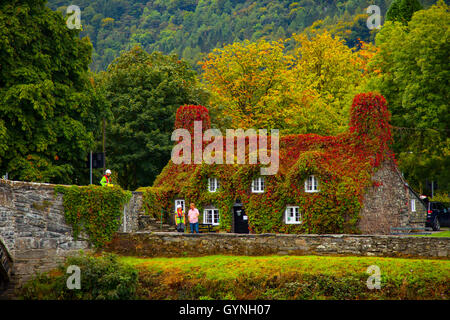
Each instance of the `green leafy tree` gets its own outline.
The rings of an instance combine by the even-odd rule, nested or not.
[[[160,172],[169,159],[173,145],[170,137],[174,129],[173,125],[177,108],[184,104],[203,104],[208,97],[201,89],[193,71],[186,62],[179,60],[175,55],[167,56],[157,52],[150,54],[139,47],[135,47],[115,60],[101,76],[103,80],[102,85],[111,106],[113,118],[107,125],[107,136],[106,149],[108,166],[117,171],[120,185],[125,188],[134,189],[138,187],[151,185],[154,179]]]
[[[449,85],[450,73],[448,61],[448,54],[450,50],[450,17],[449,8],[442,0],[429,9],[416,12],[407,26],[397,22],[387,22],[376,37],[376,41],[379,51],[374,57],[372,67],[380,74],[370,81],[370,89],[380,91],[387,99],[392,116],[392,124],[396,127],[394,139],[396,143],[394,147],[400,162],[401,167],[410,183],[423,192],[431,192],[426,187],[425,181],[437,181],[440,188],[450,190],[450,134]]]
[[[386,14],[386,21],[398,21],[404,23],[404,24],[410,21],[412,17],[414,12],[415,12],[424,8],[422,6],[418,0],[394,0],[388,10]]]
[[[102,106],[92,85],[88,71],[92,46],[87,38],[79,39],[79,30],[68,28],[62,15],[47,8],[44,0],[14,0],[0,3],[0,173],[8,172],[11,179],[64,183],[71,183],[80,178],[89,148],[93,142],[93,133],[98,127]]]

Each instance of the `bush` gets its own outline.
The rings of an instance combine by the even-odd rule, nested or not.
[[[44,274],[39,274],[34,278],[26,283],[18,292],[19,298],[25,299],[52,300],[125,300],[135,298],[135,294],[138,281],[138,273],[136,269],[131,266],[118,261],[117,255],[111,254],[104,254],[97,257],[90,255],[86,255],[82,253],[78,256],[67,258],[66,262],[56,269]],[[71,265],[79,266],[81,273],[81,289],[67,289],[67,279],[72,275],[66,273],[67,268]]]
[[[131,192],[125,191],[118,186],[110,187],[103,187],[91,185],[82,187],[76,186],[67,187],[63,186],[55,186],[55,193],[59,193],[63,194],[63,199],[65,222],[72,226],[74,240],[77,240],[80,233],[85,232],[88,237],[89,242],[96,247],[101,247],[111,240],[113,235],[118,229],[120,225],[123,212],[122,208],[131,199]]]

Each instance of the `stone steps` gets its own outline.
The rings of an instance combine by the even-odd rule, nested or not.
[[[164,222],[161,225],[161,221],[159,219],[145,215],[139,215],[139,231],[148,231],[157,232],[161,231],[168,232],[172,232],[175,230],[175,226]]]
[[[15,283],[16,283],[16,279],[12,278],[11,281],[8,282],[3,289],[4,290],[0,290],[0,300],[12,300],[17,299],[15,292],[16,288]]]

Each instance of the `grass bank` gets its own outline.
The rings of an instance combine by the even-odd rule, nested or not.
[[[431,237],[450,237],[450,230],[443,230],[445,231],[435,232],[431,234],[421,235],[414,235],[414,236]]]
[[[120,261],[139,270],[139,285],[136,293],[138,298],[147,299],[448,299],[450,288],[450,261],[370,257],[291,256],[274,256],[258,257],[236,256],[209,256],[190,258],[151,258],[119,257]],[[367,268],[372,265],[378,266],[381,273],[381,289],[370,290],[367,286],[368,275]]]

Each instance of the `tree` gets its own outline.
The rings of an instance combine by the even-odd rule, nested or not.
[[[326,32],[315,33],[310,37],[304,34],[292,36],[296,47],[291,55],[285,53],[284,43],[289,40],[273,42],[261,40],[255,43],[247,41],[226,46],[211,53],[203,64],[204,76],[207,88],[212,93],[211,106],[212,121],[222,128],[256,128],[279,129],[286,133],[306,133],[333,134],[344,131],[348,124],[348,112],[354,95],[365,81],[367,60],[372,56],[364,44],[362,50],[355,52],[348,48],[339,37],[334,37]]]
[[[81,178],[82,169],[85,165],[87,153],[93,142],[93,134],[98,128],[102,105],[95,102],[98,97],[92,86],[88,71],[92,46],[87,38],[79,39],[79,30],[67,28],[62,15],[47,8],[44,0],[14,0],[0,3],[0,173],[8,172],[11,179],[64,183],[72,183]]]
[[[376,37],[376,41],[379,51],[375,56],[371,65],[374,70],[380,71],[368,84],[370,90],[379,90],[387,99],[392,116],[392,123],[396,128],[394,138],[395,142],[394,149],[400,162],[401,168],[412,185],[422,191],[427,191],[425,181],[437,181],[439,186],[446,190],[450,190],[450,142],[449,131],[450,115],[448,102],[450,98],[448,89],[449,85],[450,73],[448,62],[448,52],[450,52],[450,19],[449,7],[442,1],[428,9],[415,12],[407,26],[397,22],[387,22]]]
[[[289,73],[292,57],[283,55],[284,41],[270,42],[261,40],[255,43],[247,41],[226,46],[222,49],[216,49],[208,55],[202,66],[204,73],[204,78],[207,89],[212,93],[210,110],[214,122],[222,128],[265,128],[269,129],[274,128],[279,129],[284,127],[285,111],[289,106],[288,89]]]
[[[422,6],[418,0],[394,0],[388,10],[386,14],[386,21],[396,21],[400,22],[404,24],[408,23],[412,19],[413,13],[424,8]]]
[[[201,90],[195,76],[195,72],[191,70],[187,63],[178,59],[175,55],[166,56],[158,52],[149,54],[139,47],[135,47],[114,60],[108,68],[107,72],[101,73],[103,89],[110,104],[113,118],[107,125],[107,165],[118,173],[119,182],[121,186],[130,189],[151,185],[156,177],[170,158],[171,151],[173,144],[171,137],[176,110],[180,105],[189,104],[202,104],[207,98],[206,94]]]
[[[295,81],[289,96],[297,101],[287,117],[291,133],[301,133],[336,134],[347,129],[349,110],[354,96],[365,82],[367,77],[366,68],[367,63],[371,56],[372,47],[361,42],[362,50],[355,52],[345,45],[343,40],[337,36],[333,36],[326,31],[318,32],[313,32],[311,36],[304,34],[294,35],[293,39],[297,42],[294,54],[296,66],[292,69]]]

